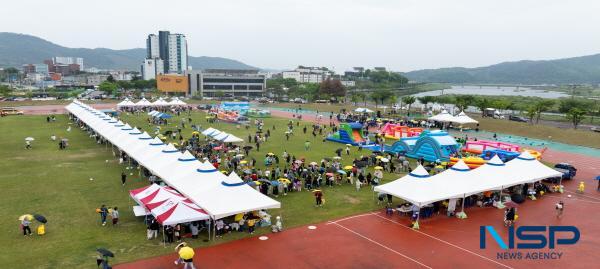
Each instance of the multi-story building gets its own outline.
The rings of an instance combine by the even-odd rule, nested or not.
[[[194,96],[209,97],[219,96],[221,92],[224,96],[235,97],[243,96],[250,97],[258,97],[263,96],[266,86],[266,80],[265,75],[258,73],[258,70],[242,70],[220,69],[208,69],[201,71],[188,71],[189,88],[190,86],[189,94]]]
[[[52,62],[53,60],[53,63],[59,65],[57,64],[70,65],[75,64],[79,65],[80,70],[83,70],[84,67],[83,62],[83,58],[77,57],[53,57]]]
[[[164,73],[164,64],[162,59],[156,58],[152,58],[154,59],[145,59],[143,65],[142,63],[141,70],[142,78],[145,80],[156,79],[156,76]]]
[[[282,72],[282,76],[285,80],[285,78],[290,78],[294,79],[298,82],[303,83],[320,83],[334,75],[334,72],[324,67],[311,67],[297,66],[299,67],[292,71],[286,71]]]
[[[181,34],[170,34],[168,42],[168,66],[167,73],[184,73],[187,69],[188,61],[187,48],[187,44],[186,37]]]
[[[157,38],[159,37],[154,34],[150,34],[147,39],[146,42],[147,54],[146,59],[151,59],[160,58],[159,43],[159,39]]]
[[[146,44],[147,51],[146,58],[142,66],[142,76],[146,79],[156,78],[156,75],[161,74],[184,74],[188,69],[188,58],[187,41],[185,35],[181,34],[172,34],[168,31],[159,31],[158,36],[154,34],[147,35]]]
[[[92,85],[97,86],[108,79],[109,75],[107,74],[98,74],[94,75],[88,76],[87,75],[86,80],[87,85]]]
[[[23,65],[22,69],[25,74],[35,73],[47,75],[49,72],[48,65],[44,64],[25,64],[27,65]]]

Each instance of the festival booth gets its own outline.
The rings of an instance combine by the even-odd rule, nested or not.
[[[410,174],[392,182],[375,187],[375,191],[386,193],[406,200],[420,207],[435,202],[455,198],[464,198],[471,195],[494,190],[498,191],[509,187],[526,183],[530,183],[549,178],[562,176],[560,172],[548,167],[541,163],[527,152],[524,152],[517,158],[504,164],[497,156],[493,158],[485,164],[476,169],[467,171],[463,169],[451,169],[433,176],[423,175],[419,174],[418,168]]]
[[[355,112],[360,113],[371,113],[375,112],[367,108],[359,108],[361,107],[357,108],[353,111]]]
[[[136,107],[141,107],[152,106],[152,103],[146,99],[144,98],[143,98],[136,103],[135,104]]]
[[[171,106],[185,106],[188,104],[184,102],[183,101],[176,97],[173,97],[171,101],[168,104]]]
[[[453,122],[455,119],[455,117],[453,116],[445,110],[442,110],[442,112],[438,114],[428,118],[428,120],[433,121],[446,123],[447,122]]]
[[[131,107],[135,106],[135,103],[130,100],[127,98],[125,98],[125,99],[117,104],[117,108],[119,109],[120,108],[127,107]]]
[[[113,119],[76,100],[71,104],[65,107],[69,112],[120,149],[128,153],[130,157],[152,172],[170,186],[182,194],[199,207],[195,208],[188,203],[170,200],[168,210],[159,212],[155,209],[163,206],[163,203],[153,205],[151,211],[157,218],[166,213],[172,215],[181,210],[186,210],[184,216],[194,211],[204,210],[209,213],[203,219],[210,217],[217,219],[236,214],[261,209],[279,208],[281,204],[257,191],[240,180],[228,181],[229,179],[208,162],[201,162],[195,159],[189,152],[181,153],[172,145],[165,145],[158,137],[153,139],[146,133],[141,132],[127,124]],[[171,224],[189,221],[192,219],[179,218],[170,222],[171,217],[167,218],[160,217],[163,224]],[[228,141],[226,136],[224,141]],[[221,133],[217,130],[213,131]]]
[[[205,210],[194,204],[183,200],[171,199],[167,199],[159,202],[148,204],[147,207],[161,225],[175,225],[179,223],[184,223],[189,222],[209,219],[210,217]]]
[[[478,122],[470,117],[463,111],[456,116],[454,118],[451,122],[454,123],[461,125],[468,124],[477,124]]]

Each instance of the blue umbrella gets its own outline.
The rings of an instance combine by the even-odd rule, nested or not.
[[[271,181],[271,184],[274,186],[279,186],[280,184],[281,183],[276,180],[272,180],[274,181]]]
[[[600,175],[596,177],[595,180],[600,180]]]
[[[345,175],[348,174],[343,170],[338,170],[337,173]]]

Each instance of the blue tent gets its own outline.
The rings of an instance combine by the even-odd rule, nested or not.
[[[172,116],[166,113],[160,113],[154,116],[160,118],[164,119],[168,119],[173,117]]]

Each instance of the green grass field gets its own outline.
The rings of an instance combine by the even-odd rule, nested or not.
[[[127,171],[133,173],[124,189],[120,183],[120,173],[126,169],[116,161],[110,148],[96,143],[82,130],[75,128],[67,132],[68,122],[66,116],[59,116],[56,123],[46,123],[44,116],[18,116],[0,118],[0,130],[4,131],[0,144],[2,150],[0,166],[0,188],[3,192],[0,197],[1,227],[0,242],[4,243],[0,250],[0,262],[2,268],[93,268],[96,247],[107,247],[116,253],[115,264],[173,252],[173,246],[165,248],[156,240],[150,241],[145,240],[145,226],[142,219],[133,217],[131,210],[133,202],[128,195],[127,190],[144,186],[146,182],[137,175],[137,170]],[[324,189],[326,204],[323,208],[315,208],[313,196],[308,192],[294,193],[276,198],[282,202],[282,209],[270,211],[274,215],[282,215],[286,228],[333,219],[379,208],[373,200],[373,194],[368,187],[357,192],[350,184]],[[334,150],[344,146],[337,143],[321,142],[321,138],[313,139],[310,134],[302,135],[299,129],[289,141],[285,141],[283,132],[288,119],[272,118],[265,121],[268,128],[276,127],[270,139],[261,147],[261,151],[251,153],[261,168],[264,154],[271,151],[280,155],[284,149],[298,157],[305,157],[310,161],[318,161],[323,157],[334,156]],[[20,231],[18,217],[27,213],[40,213],[50,220],[46,227],[47,234],[42,237],[38,236],[24,237]],[[94,210],[102,204],[120,207],[121,223],[119,227],[101,226],[99,216]],[[211,126],[237,135],[246,139],[248,131],[231,124],[224,123],[211,125],[205,122],[203,113],[193,113],[192,117],[195,123],[205,128]],[[192,246],[199,247],[234,240],[249,235],[237,233],[228,235],[214,242],[203,242],[202,238],[192,241]],[[122,119],[147,131],[153,129],[145,122],[146,116],[122,115]],[[60,151],[56,142],[50,140],[51,134],[69,139],[70,147],[66,150]],[[32,150],[24,150],[24,137],[35,137]],[[348,165],[354,157],[360,154],[353,149],[352,156],[344,156],[343,163]],[[312,142],[312,150],[305,151],[303,145],[306,138]],[[384,183],[401,176],[386,173]],[[188,127],[184,132],[184,137],[189,137],[192,130]],[[267,229],[259,229],[258,233],[268,233]],[[170,122],[179,122],[178,118]]]

